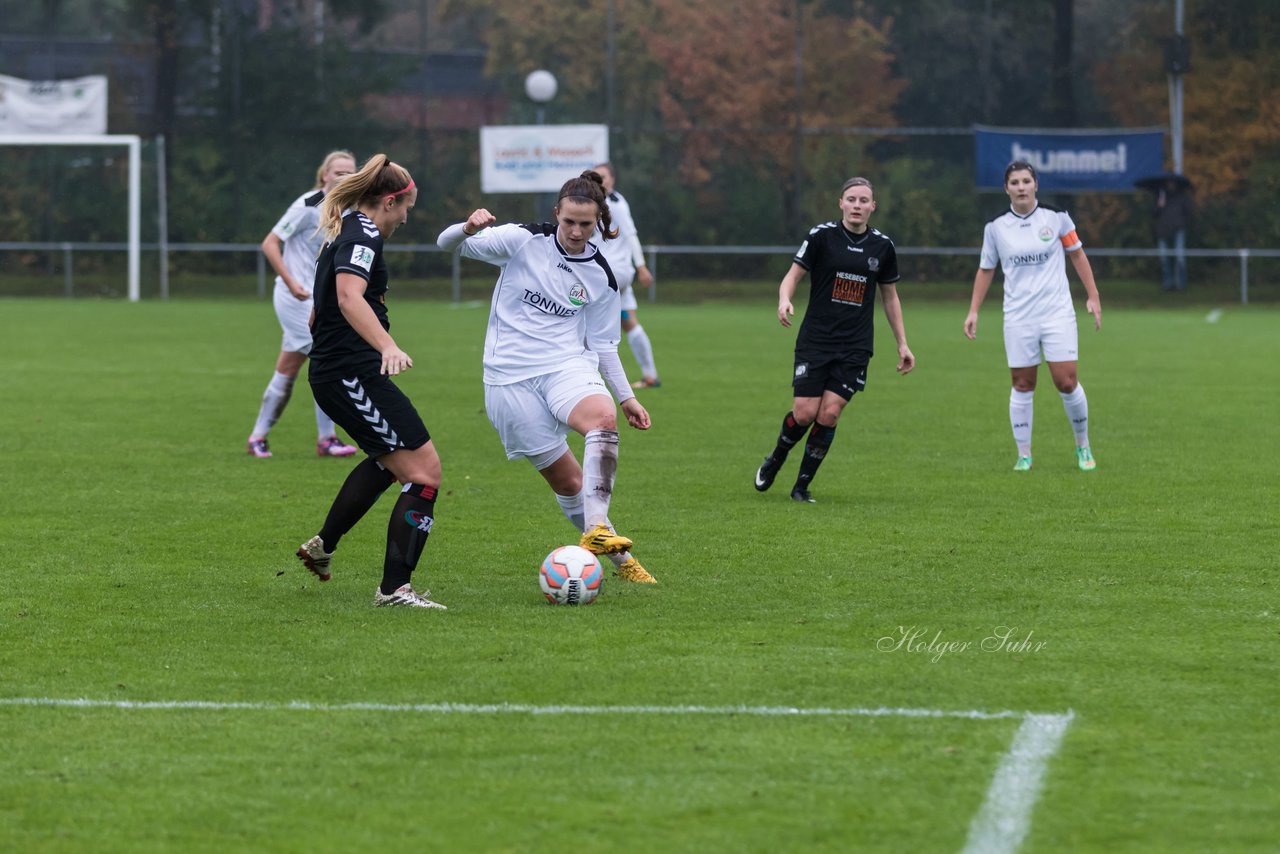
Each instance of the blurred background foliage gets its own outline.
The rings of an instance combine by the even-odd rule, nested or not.
[[[1001,194],[974,191],[972,123],[1022,127],[1139,127],[1168,125],[1168,88],[1162,41],[1174,32],[1174,0],[746,0],[710,6],[677,0],[410,0],[42,0],[8,9],[0,44],[0,73],[31,80],[106,74],[110,79],[110,132],[145,136],[144,240],[156,239],[156,138],[165,139],[169,239],[176,242],[258,242],[293,198],[310,186],[319,159],[332,148],[350,148],[361,159],[382,150],[412,169],[423,191],[405,240],[430,243],[439,227],[483,203],[505,220],[527,220],[540,213],[532,197],[480,195],[477,150],[480,125],[533,122],[536,109],[522,91],[526,73],[544,67],[557,75],[560,90],[545,112],[551,123],[608,123],[611,153],[646,243],[791,245],[814,223],[836,217],[838,186],[855,173],[874,180],[879,208],[874,223],[904,246],[977,246],[983,222],[1007,203]],[[1280,232],[1280,64],[1274,52],[1280,31],[1272,0],[1185,0],[1192,64],[1185,80],[1185,171],[1196,184],[1199,215],[1188,244],[1203,247],[1275,246]],[[123,240],[125,158],[109,149],[1,148],[0,223],[10,241]],[[1150,247],[1153,242],[1149,193],[1041,196],[1070,208],[1088,245]]]

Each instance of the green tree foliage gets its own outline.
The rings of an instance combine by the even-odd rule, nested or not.
[[[332,148],[351,148],[361,159],[380,150],[406,161],[444,219],[482,201],[523,216],[528,199],[479,199],[475,131],[426,128],[403,109],[429,97],[405,84],[429,51],[485,50],[488,65],[484,87],[500,86],[509,107],[487,121],[531,123],[535,107],[523,93],[524,75],[538,67],[555,72],[560,91],[546,110],[548,122],[610,124],[612,155],[646,241],[669,243],[791,243],[800,227],[835,216],[834,188],[855,173],[873,179],[881,205],[880,222],[902,244],[968,245],[975,241],[979,223],[1004,198],[972,191],[972,141],[963,134],[887,136],[864,128],[964,129],[971,125],[1054,126],[1073,114],[1078,127],[1167,125],[1168,91],[1160,40],[1174,31],[1170,0],[748,0],[721,6],[674,0],[421,0],[411,3],[327,0],[321,40],[305,4],[274,2],[270,16],[256,0],[41,0],[9,11],[3,39],[109,41],[155,82],[143,103],[121,85],[112,87],[112,131],[165,135],[169,161],[170,236],[176,240],[258,240],[286,202],[308,185],[319,157]],[[1213,245],[1271,245],[1280,228],[1274,204],[1280,160],[1280,23],[1269,0],[1186,0],[1193,69],[1185,76],[1186,170],[1198,187],[1201,214],[1195,237]],[[12,150],[3,154],[7,180],[0,188],[6,211],[39,206],[41,214],[7,220],[13,239],[119,239],[123,170],[114,152]],[[1150,245],[1150,197],[1079,194],[1070,203],[1093,245]]]
[[[1185,31],[1191,44],[1191,69],[1184,77],[1184,171],[1195,183],[1200,209],[1197,239],[1222,246],[1273,245],[1280,226],[1273,201],[1278,191],[1276,162],[1280,159],[1280,65],[1275,58],[1274,46],[1280,38],[1280,26],[1271,3],[1259,0],[1222,4],[1204,0],[1187,0]],[[1131,124],[1165,124],[1169,112],[1169,90],[1164,69],[1163,40],[1174,35],[1174,15],[1166,2],[1146,2],[1126,24],[1121,49],[1093,68],[1097,85],[1121,122]]]
[[[616,154],[632,174],[666,175],[656,208],[642,199],[632,203],[641,221],[666,220],[677,206],[696,210],[678,241],[721,240],[728,242],[792,239],[801,213],[813,209],[808,190],[815,183],[839,186],[853,160],[861,160],[864,145],[822,130],[896,124],[893,107],[904,84],[891,73],[887,21],[876,26],[854,12],[853,4],[796,3],[792,0],[750,0],[726,6],[691,4],[677,0],[632,0],[615,5],[614,116]],[[518,87],[526,72],[543,66],[557,74],[561,86],[552,110],[558,121],[606,121],[609,101],[608,8],[599,2],[585,8],[546,0],[494,0],[488,34],[490,73],[504,77],[522,105]],[[760,217],[746,218],[731,187],[746,185],[759,195],[763,181],[782,185],[781,203],[759,209]],[[641,160],[641,152],[652,152],[653,161]]]

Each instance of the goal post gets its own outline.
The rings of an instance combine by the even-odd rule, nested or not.
[[[141,137],[137,135],[98,134],[0,134],[0,146],[127,146],[129,154],[128,187],[128,298],[132,303],[140,300],[140,279]]]

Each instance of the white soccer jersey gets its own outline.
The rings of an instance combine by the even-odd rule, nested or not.
[[[567,255],[556,239],[554,223],[525,225],[509,224],[486,228],[462,243],[461,255],[497,265],[502,269],[493,294],[484,350],[484,383],[494,385],[511,384],[560,369],[569,358],[585,357],[598,366],[598,353],[617,353],[620,337],[620,308],[616,282],[607,262],[592,242],[580,256]]]
[[[614,192],[607,197],[612,226],[617,229],[618,234],[616,238],[605,240],[599,234],[596,241],[618,280],[620,287],[629,285],[634,278],[637,263],[636,248],[639,244],[638,231],[633,219],[628,202],[620,193]]]
[[[1065,211],[1039,205],[1024,217],[1008,210],[985,225],[980,264],[981,269],[995,269],[998,263],[1004,272],[1003,297],[1004,321],[1006,325],[1034,323],[1066,316],[1075,317],[1065,266],[1065,252],[1082,248],[1074,223]]]
[[[317,232],[320,215],[319,210],[324,194],[322,190],[310,190],[293,202],[271,231],[284,242],[282,252],[284,265],[294,279],[309,290],[313,287],[317,258],[324,241],[324,235]],[[287,288],[281,278],[276,276],[276,288]]]

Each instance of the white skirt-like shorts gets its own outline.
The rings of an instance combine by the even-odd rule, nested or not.
[[[513,383],[500,385],[485,384],[485,409],[502,442],[508,459],[527,458],[539,471],[557,461],[568,449],[566,438],[570,430],[568,419],[575,406],[585,398],[596,394],[611,396],[595,365],[586,359],[568,361],[562,369]]]
[[[1041,363],[1041,352],[1046,362],[1078,362],[1078,337],[1076,317],[1072,316],[1058,317],[1037,323],[1028,323],[1004,326],[1004,335],[1008,366],[1014,368],[1037,366]]]

